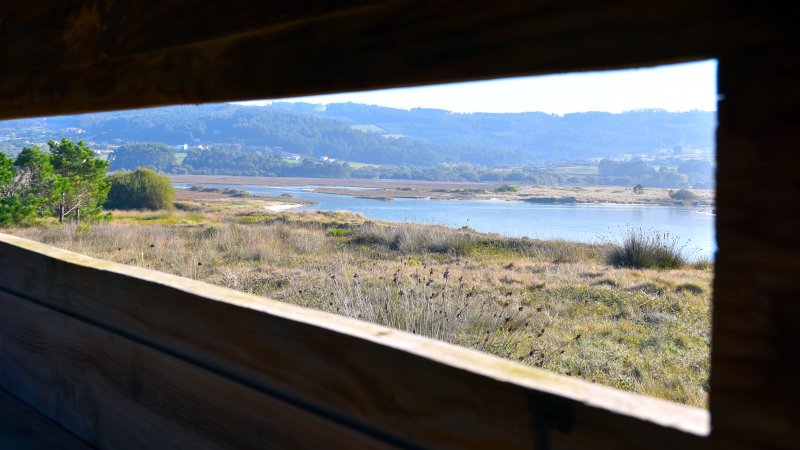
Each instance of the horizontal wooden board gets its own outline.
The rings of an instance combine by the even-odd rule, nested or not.
[[[703,448],[701,436],[708,433],[708,412],[631,394],[530,368],[484,354],[389,329],[261,298],[169,275],[93,259],[4,234],[0,238],[0,285],[7,294],[24,298],[84,325],[58,332],[66,337],[88,333],[83,327],[104,329],[108,337],[91,339],[110,353],[126,339],[263,394],[378,439],[396,438],[428,447],[455,448],[529,448],[534,445],[592,448]],[[64,358],[86,359],[90,353],[84,349],[66,352]],[[170,408],[158,402],[179,402],[179,396],[151,398],[157,407]],[[41,330],[31,324],[29,342],[40,343],[34,330]],[[15,351],[20,342],[3,351]],[[46,328],[58,327],[59,318]],[[121,421],[114,426],[125,427],[129,422]]]
[[[781,11],[752,11],[744,5],[718,0],[663,0],[643,2],[628,0],[586,0],[571,2],[497,0],[435,1],[424,0],[394,1],[351,0],[340,2],[306,0],[299,2],[236,0],[198,4],[181,0],[150,1],[124,0],[100,3],[93,0],[28,2],[12,0],[0,4],[0,119],[190,103],[272,98],[538,74],[642,66],[711,58],[739,46],[767,45],[782,37],[771,21]]]
[[[0,447],[4,450],[92,450],[90,446],[50,419],[0,388]]]
[[[110,449],[188,449],[261,448],[265,446],[314,449],[319,448],[388,449],[395,446],[258,392],[209,371],[102,329],[0,291],[0,341],[4,342],[0,372],[0,383],[97,448]]]

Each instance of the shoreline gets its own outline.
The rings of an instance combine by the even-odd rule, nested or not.
[[[266,205],[262,208],[274,212],[281,212],[289,210],[295,208],[305,206],[300,204],[295,203],[293,204],[284,204]]]
[[[405,198],[418,199],[451,200],[490,200],[527,202],[537,204],[608,204],[631,205],[688,206],[710,207],[715,205],[715,190],[689,190],[699,198],[689,201],[673,200],[669,195],[670,189],[662,188],[645,188],[644,193],[637,194],[630,188],[615,186],[546,186],[517,184],[518,192],[494,192],[502,183],[454,182],[410,180],[335,179],[254,177],[196,175],[169,175],[173,183],[234,185],[279,186],[319,186],[308,190],[317,193],[348,196],[386,201]],[[353,188],[372,188],[366,190]]]

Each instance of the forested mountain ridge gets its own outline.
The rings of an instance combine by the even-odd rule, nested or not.
[[[697,148],[712,148],[716,117],[714,112],[695,111],[675,113],[658,110],[634,111],[618,114],[596,112],[569,114],[559,116],[542,113],[490,113],[454,114],[444,110],[418,108],[407,110],[350,103],[329,104],[325,109],[307,103],[275,102],[264,107],[232,104],[191,105],[68,116],[0,122],[0,129],[11,130],[46,125],[55,135],[71,127],[83,130],[82,138],[95,141],[156,142],[174,146],[182,144],[225,147],[247,151],[262,151],[280,146],[283,151],[316,158],[323,156],[354,162],[404,166],[429,167],[444,163],[467,163],[490,167],[496,164],[522,165],[573,159],[599,158],[622,154],[646,153],[679,145]],[[353,129],[353,125],[371,125],[376,132]],[[382,134],[406,136],[397,139]]]
[[[389,134],[399,134],[433,143],[464,144],[483,146],[493,146],[523,150],[530,159],[537,161],[605,157],[622,153],[631,154],[671,148],[676,145],[698,148],[713,148],[716,125],[716,111],[669,112],[664,110],[638,110],[616,114],[605,112],[572,113],[561,116],[538,112],[512,113],[477,113],[463,114],[437,109],[416,108],[409,110],[353,103],[334,103],[326,105],[324,111],[312,104],[302,103],[274,102],[267,107],[338,119],[353,125],[375,125]]]
[[[121,138],[127,140],[162,142],[172,144],[194,143],[195,138],[207,145],[240,144],[245,148],[253,145],[262,151],[266,145],[271,148],[280,147],[285,151],[311,157],[327,156],[334,158],[376,164],[407,164],[430,165],[440,162],[438,157],[424,142],[405,139],[388,139],[378,135],[355,130],[342,121],[321,117],[265,108],[228,104],[218,105],[183,106],[121,112],[84,115],[76,118],[76,126],[94,134],[95,139]]]
[[[339,120],[277,109],[231,104],[213,104],[196,106],[179,106],[49,118],[50,122],[34,119],[0,122],[0,129],[32,128],[37,125],[57,123],[61,129],[76,128],[86,131],[81,137],[95,141],[157,142],[175,146],[184,144],[228,147],[232,146],[247,151],[262,151],[279,147],[285,152],[316,158],[323,156],[354,162],[378,164],[429,167],[445,162],[470,162],[481,165],[491,165],[499,163],[518,164],[529,162],[523,151],[490,146],[458,145],[442,143],[431,145],[421,140],[403,138],[395,139],[354,129],[348,124]]]

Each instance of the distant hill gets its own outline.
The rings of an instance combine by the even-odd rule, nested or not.
[[[621,154],[645,153],[678,145],[705,148],[714,147],[715,112],[697,111],[674,113],[658,110],[635,111],[618,114],[596,112],[570,114],[559,116],[542,113],[493,113],[453,114],[445,110],[416,108],[408,110],[350,103],[330,104],[323,110],[314,104],[275,102],[265,107],[224,104],[181,106],[70,116],[0,122],[0,129],[13,130],[53,125],[53,136],[68,127],[80,128],[86,132],[73,137],[97,141],[158,142],[170,145],[197,144],[227,147],[247,151],[261,151],[268,147],[315,158],[322,156],[355,162],[428,168],[443,163],[466,163],[490,167],[496,164],[520,165],[529,163],[605,157]]]
[[[615,114],[604,112],[573,113],[560,116],[538,112],[514,113],[482,113],[460,114],[438,109],[415,108],[408,110],[352,103],[332,103],[322,110],[315,105],[304,103],[272,102],[271,108],[337,119],[361,127],[372,125],[383,130],[388,134],[398,134],[431,142],[459,145],[490,146],[521,150],[533,161],[607,157],[616,154],[631,154],[671,148],[676,145],[689,146],[696,148],[713,148],[715,144],[716,112],[701,111],[671,112],[660,110],[640,110]]]
[[[77,137],[99,141],[111,141],[115,139],[131,142],[158,142],[170,145],[198,145],[229,146],[239,144],[236,148],[253,151],[279,147],[285,152],[296,153],[309,157],[325,156],[354,162],[409,166],[433,166],[445,162],[456,163],[465,162],[483,165],[502,163],[522,164],[528,162],[527,156],[520,150],[489,146],[437,143],[432,145],[421,140],[402,137],[386,137],[371,131],[375,127],[368,127],[364,130],[355,129],[345,122],[335,119],[271,108],[230,104],[213,104],[196,106],[179,106],[51,118],[50,123],[57,122],[60,128],[75,127],[87,132]],[[0,122],[0,128],[14,129],[32,127],[43,123],[39,118]]]

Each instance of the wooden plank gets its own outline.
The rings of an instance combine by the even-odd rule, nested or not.
[[[91,450],[90,446],[56,423],[1,389],[0,390],[0,449],[9,450]]]
[[[711,58],[734,46],[768,45],[781,37],[767,20],[743,5],[717,0],[663,0],[643,2],[628,0],[589,0],[566,2],[498,0],[432,1],[424,0],[390,1],[350,0],[338,3],[315,0],[295,2],[236,0],[198,4],[181,0],[143,2],[132,0],[99,3],[92,0],[27,2],[15,0],[0,4],[0,119],[174,104],[295,96],[559,72],[642,66]]]
[[[166,274],[101,261],[12,236],[0,235],[0,285],[3,290],[120,337],[92,338],[92,342],[106,342],[111,352],[122,337],[247,387],[266,396],[274,396],[315,414],[330,412],[325,418],[368,434],[376,430],[427,447],[458,448],[528,448],[535,446],[594,448],[704,448],[701,436],[708,433],[708,413],[702,410],[643,397],[526,367],[481,353],[333,315],[289,305]],[[77,326],[73,329],[62,329],[51,338],[75,336],[88,332]],[[60,328],[56,319],[46,327],[31,326],[31,343],[46,328]],[[84,348],[65,352],[66,360],[90,354]],[[39,396],[49,383],[40,383],[26,398]],[[112,424],[114,429],[130,426],[126,420]],[[25,389],[18,381],[15,389]]]
[[[719,103],[717,221],[718,252],[714,288],[712,351],[710,386],[710,404],[713,426],[712,439],[716,448],[797,448],[800,441],[800,416],[795,412],[800,396],[796,380],[800,373],[800,236],[797,232],[800,219],[800,112],[800,40],[796,31],[778,44],[755,51],[740,49],[719,59],[719,88],[724,99]],[[783,21],[776,21],[776,30],[786,26]]]
[[[320,448],[387,449],[396,447],[253,390],[241,384],[81,321],[5,293],[0,293],[0,342],[4,342],[0,375],[1,384],[86,441],[99,448],[130,449],[190,449],[257,448],[271,446],[282,448]]]

